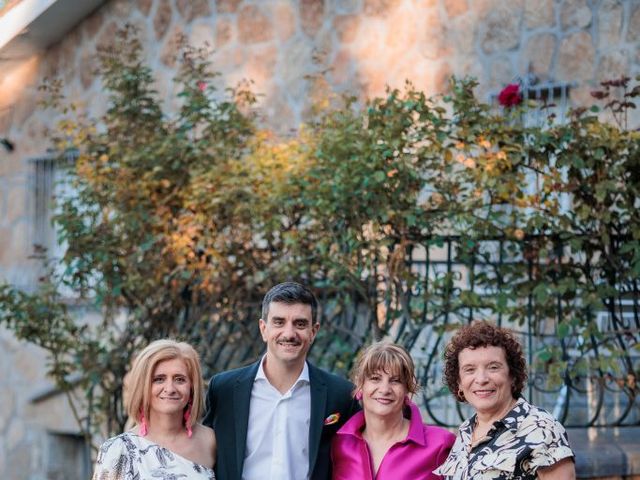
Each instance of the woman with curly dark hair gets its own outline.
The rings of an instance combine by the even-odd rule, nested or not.
[[[528,480],[541,479],[555,479],[570,480],[575,479],[574,455],[569,445],[564,427],[547,412],[527,402],[521,395],[527,379],[527,368],[521,345],[510,331],[485,321],[481,321],[462,327],[454,336],[446,347],[444,356],[445,362],[444,381],[458,401],[470,403],[476,413],[461,425],[456,441],[445,463],[435,471],[446,479],[462,480],[479,478]]]

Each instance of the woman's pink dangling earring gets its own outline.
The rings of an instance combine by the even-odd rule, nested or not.
[[[191,438],[193,433],[192,431],[192,427],[189,422],[191,415],[192,406],[192,402],[190,400],[189,402],[186,410],[184,413],[184,419],[188,438]]]
[[[148,432],[148,428],[144,414],[141,408],[140,415],[140,426],[139,431],[141,436],[146,436]]]
[[[363,397],[363,394],[361,390],[360,390],[356,392],[355,398],[357,401],[361,401]]]

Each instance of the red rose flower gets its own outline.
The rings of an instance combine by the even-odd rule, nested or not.
[[[507,85],[498,95],[498,100],[499,104],[505,107],[511,107],[519,105],[522,101],[522,96],[520,93],[520,89],[519,84],[516,83]]]
[[[202,81],[198,81],[197,84],[198,89],[202,92],[204,92],[205,91],[207,86],[206,82]]]

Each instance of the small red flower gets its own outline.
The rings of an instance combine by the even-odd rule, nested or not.
[[[203,81],[199,81],[197,84],[197,88],[202,92],[204,92],[205,91],[207,86],[206,82]]]
[[[499,104],[505,107],[511,107],[519,105],[522,101],[522,96],[520,93],[520,88],[519,84],[516,83],[507,85],[498,95],[498,100]]]

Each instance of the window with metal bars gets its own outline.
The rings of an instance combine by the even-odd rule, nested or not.
[[[88,478],[90,474],[90,457],[89,448],[83,436],[74,434],[53,432],[49,432],[47,436],[46,465],[46,470],[47,478],[51,480],[63,480]]]
[[[31,160],[32,167],[33,216],[33,243],[36,255],[44,260],[59,260],[64,254],[65,248],[64,244],[58,241],[56,230],[53,219],[57,211],[56,200],[72,189],[66,171],[74,163],[77,156],[76,152],[70,152],[61,156],[56,154],[48,154]]]

